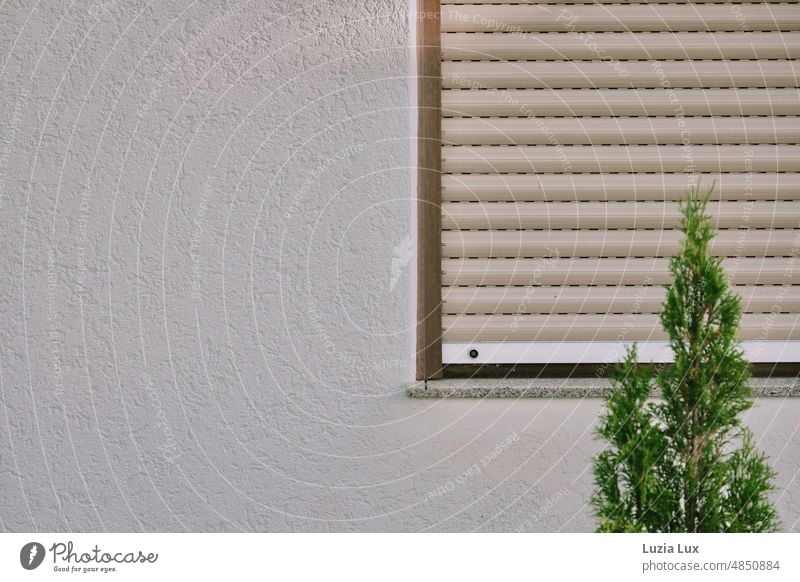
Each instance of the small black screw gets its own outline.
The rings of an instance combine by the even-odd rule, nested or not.
[[[469,352],[469,357],[473,359],[477,358],[479,354],[478,350],[476,349],[471,349]]]

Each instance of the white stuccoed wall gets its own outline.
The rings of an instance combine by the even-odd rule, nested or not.
[[[426,401],[406,399],[403,386],[413,378],[414,270],[413,97],[411,35],[406,0],[329,1],[38,2],[9,0],[0,5],[0,272],[0,530],[37,530],[548,531],[588,531],[595,525],[586,503],[591,487],[590,458],[600,447],[592,437],[599,401],[563,400]],[[800,400],[764,399],[747,418],[779,472],[776,500],[786,529],[799,529]]]

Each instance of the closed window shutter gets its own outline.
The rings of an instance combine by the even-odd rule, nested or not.
[[[800,304],[800,59],[800,4],[775,1],[673,0],[669,3],[586,0],[531,2],[490,1],[464,4],[443,0],[441,10],[442,89],[442,319],[444,363],[493,362],[605,361],[613,358],[593,347],[624,342],[652,342],[651,359],[663,359],[665,339],[657,318],[669,279],[668,262],[680,243],[678,202],[692,184],[717,185],[709,209],[719,233],[713,244],[743,305],[742,336],[754,361],[800,361]]]

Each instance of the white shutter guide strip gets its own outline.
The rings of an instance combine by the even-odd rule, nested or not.
[[[612,364],[623,358],[632,342],[443,342],[443,363],[448,364]],[[742,346],[746,359],[753,363],[790,362],[800,362],[800,341],[743,341]],[[672,354],[667,342],[662,341],[637,342],[640,362],[661,363],[672,361]],[[470,350],[477,350],[479,356],[475,358],[470,357]]]

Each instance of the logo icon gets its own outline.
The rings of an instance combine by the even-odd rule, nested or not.
[[[23,546],[20,552],[20,562],[23,568],[27,570],[33,570],[40,566],[44,559],[45,555],[45,549],[43,545],[37,542],[29,542]]]
[[[389,291],[392,292],[402,276],[406,268],[413,257],[412,238],[408,234],[400,243],[393,248],[393,256],[391,260],[391,277],[389,285]]]

